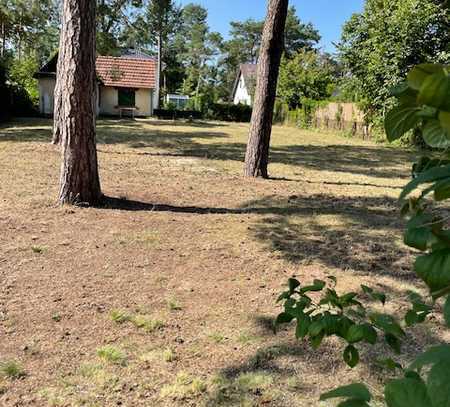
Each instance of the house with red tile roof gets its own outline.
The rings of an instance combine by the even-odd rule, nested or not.
[[[120,57],[98,56],[96,60],[97,86],[97,111],[98,115],[114,116],[131,115],[141,117],[153,116],[153,111],[159,107],[159,85],[157,63],[156,58],[138,54],[134,55],[127,54]],[[53,114],[54,104],[54,92],[56,81],[57,59],[59,55],[56,55],[34,75],[38,79],[40,100],[40,113],[47,115]]]

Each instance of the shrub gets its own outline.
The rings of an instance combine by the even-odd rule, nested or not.
[[[207,112],[207,116],[209,119],[221,121],[234,122],[250,122],[252,113],[252,107],[245,105],[241,104],[235,105],[231,103],[215,103],[210,106]]]
[[[202,119],[203,116],[201,112],[192,110],[183,110],[155,109],[154,114],[158,119],[165,120],[188,119],[192,119],[197,120]]]

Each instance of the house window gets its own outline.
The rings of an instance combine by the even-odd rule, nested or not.
[[[122,107],[135,107],[135,90],[132,89],[120,88],[118,90],[118,105]]]

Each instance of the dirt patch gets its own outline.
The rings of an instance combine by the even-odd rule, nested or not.
[[[279,309],[274,302],[287,278],[293,275],[305,281],[335,273],[342,288],[356,288],[362,283],[387,290],[392,309],[402,310],[406,291],[417,286],[410,276],[411,253],[400,242],[402,223],[398,221],[396,197],[409,174],[410,153],[361,141],[282,127],[275,127],[270,170],[273,181],[247,180],[241,176],[247,131],[246,125],[211,123],[187,124],[150,121],[99,121],[98,144],[102,189],[109,198],[105,208],[56,208],[60,151],[50,144],[51,122],[30,119],[1,127],[0,132],[0,361],[14,361],[22,375],[0,379],[0,406],[220,406],[224,405],[317,406],[320,392],[353,379],[370,381],[376,389],[382,374],[368,368],[369,352],[364,353],[364,363],[352,372],[341,363],[341,344],[328,340],[318,354],[305,344],[294,341],[291,327],[274,336],[270,325]],[[437,328],[430,325],[417,333],[407,348],[412,351],[441,337]]]

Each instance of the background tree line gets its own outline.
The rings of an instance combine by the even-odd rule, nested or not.
[[[425,62],[450,62],[450,29],[447,0],[367,0],[363,12],[353,15],[343,28],[342,38],[336,46],[336,55],[324,53],[317,47],[321,38],[317,29],[310,23],[302,22],[293,6],[289,7],[285,32],[285,47],[282,60],[277,94],[279,102],[292,109],[310,108],[317,101],[330,99],[357,102],[365,111],[367,123],[380,123],[385,112],[393,103],[389,93],[390,86],[398,84],[412,66]],[[99,0],[97,4],[96,24],[97,34],[97,52],[102,55],[119,55],[124,48],[137,48],[150,54],[161,55],[161,86],[164,94],[180,92],[191,96],[191,108],[204,111],[214,102],[229,101],[239,65],[243,63],[256,63],[261,45],[263,22],[251,19],[231,22],[229,36],[226,40],[221,34],[213,31],[208,23],[208,11],[202,6],[192,3],[182,7],[175,0]],[[37,83],[31,76],[57,49],[60,25],[61,0],[1,0],[0,11],[1,88],[5,92],[7,82],[10,93],[16,95],[14,104],[18,113],[38,103]]]

